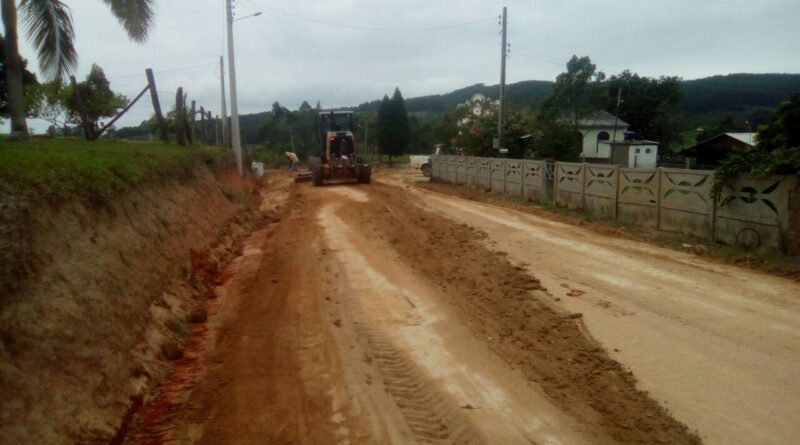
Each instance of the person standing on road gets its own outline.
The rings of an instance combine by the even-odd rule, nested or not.
[[[299,159],[295,153],[288,151],[286,153],[285,151],[285,156],[289,163],[289,169],[294,172],[298,171],[299,163]]]

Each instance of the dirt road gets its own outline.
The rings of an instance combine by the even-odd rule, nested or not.
[[[793,386],[798,375],[798,286],[785,281],[706,263],[696,258],[648,246],[612,239],[535,217],[410,187],[400,176],[386,176],[371,186],[329,186],[318,188],[281,182],[266,194],[263,206],[280,214],[280,220],[253,235],[221,284],[198,354],[205,357],[177,376],[158,399],[144,408],[131,427],[127,443],[466,443],[540,444],[611,443],[698,443],[694,430],[709,443],[790,443],[797,433],[799,390]]]

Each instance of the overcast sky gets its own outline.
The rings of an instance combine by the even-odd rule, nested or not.
[[[303,100],[320,101],[324,107],[352,105],[381,97],[399,86],[405,97],[443,93],[475,83],[499,83],[500,33],[498,18],[503,5],[508,6],[510,54],[507,75],[508,83],[530,79],[553,80],[572,54],[589,55],[601,71],[612,74],[628,69],[647,76],[676,75],[688,79],[728,73],[800,72],[800,3],[796,0],[555,0],[521,1],[459,0],[396,1],[380,0],[235,0],[236,16],[242,17],[260,10],[264,14],[235,22],[235,33],[240,113],[266,111],[275,100],[294,110]],[[76,76],[83,79],[94,62],[104,69],[113,89],[133,98],[145,84],[144,68],[153,67],[164,108],[174,107],[174,89],[183,85],[190,98],[218,113],[220,109],[219,69],[214,64],[224,52],[224,0],[156,0],[157,17],[148,42],[142,45],[132,43],[101,0],[64,0],[73,10],[80,61]],[[153,113],[149,100],[142,100],[117,126],[135,125]],[[37,68],[35,54],[24,35],[21,53]],[[39,132],[47,127],[31,122]]]

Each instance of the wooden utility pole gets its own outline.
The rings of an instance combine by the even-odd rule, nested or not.
[[[502,16],[502,33],[501,56],[501,72],[499,98],[498,123],[498,148],[504,148],[504,124],[505,102],[505,86],[507,50],[507,7],[503,7]]]
[[[177,143],[180,145],[186,145],[185,116],[184,117],[185,110],[183,102],[184,98],[183,91],[183,87],[178,87],[176,94],[175,117],[175,124],[177,136]]]
[[[153,106],[156,119],[159,129],[160,139],[164,142],[168,142],[168,136],[166,123],[161,108],[152,69],[149,68],[145,70],[151,95],[151,99]]]

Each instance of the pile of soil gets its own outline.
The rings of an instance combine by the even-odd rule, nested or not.
[[[4,239],[14,241],[14,234],[24,241],[14,244],[13,254],[25,258],[3,258],[10,271],[18,270],[20,264],[35,264],[25,275],[4,271],[7,292],[0,295],[0,408],[0,443],[94,443],[111,441],[132,406],[149,397],[153,388],[169,374],[170,360],[178,357],[192,321],[199,321],[204,300],[209,297],[210,285],[196,275],[197,269],[213,269],[235,254],[236,240],[260,222],[248,198],[255,184],[240,179],[231,171],[213,173],[203,166],[191,180],[146,184],[102,207],[79,201],[63,203],[14,203],[15,216],[4,221]]]
[[[422,210],[412,197],[396,188],[379,184],[373,185],[370,203],[342,207],[342,211],[361,213],[351,219],[363,223],[361,230],[384,234],[404,260],[423,276],[439,286],[446,301],[478,338],[485,339],[490,349],[513,368],[520,370],[527,379],[542,388],[555,403],[584,423],[599,427],[619,443],[700,443],[700,439],[674,418],[645,392],[637,389],[635,376],[610,357],[585,329],[579,313],[566,313],[553,305],[553,297],[520,265],[512,265],[503,253],[491,251],[480,241],[485,235],[473,229]],[[391,211],[384,203],[392,202]]]

